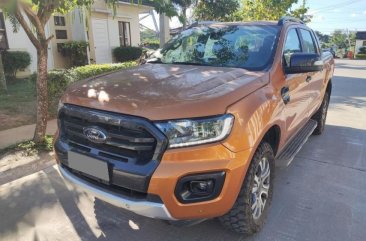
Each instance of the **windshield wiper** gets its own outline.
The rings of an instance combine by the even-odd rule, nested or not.
[[[187,62],[183,62],[175,61],[171,63],[173,64],[177,64],[180,65],[178,64],[185,65],[199,65],[197,66],[205,65],[201,63]]]

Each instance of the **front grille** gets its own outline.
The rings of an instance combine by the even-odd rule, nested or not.
[[[92,154],[99,156],[127,162],[132,162],[139,165],[143,165],[152,160],[156,151],[157,145],[157,138],[146,127],[140,120],[136,122],[134,117],[129,117],[121,115],[114,115],[108,112],[102,112],[78,107],[68,106],[60,115],[59,119],[61,126],[61,136],[63,140],[67,141],[70,146],[79,151],[88,153],[95,152]],[[90,141],[83,133],[85,127],[97,127],[103,130],[107,136],[105,143],[97,143]]]
[[[167,139],[151,122],[143,118],[136,117],[71,105],[66,104],[59,112],[59,125],[60,133],[58,138],[55,143],[55,151],[64,166],[68,166],[68,151],[81,153],[104,161],[108,163],[110,179],[109,185],[115,185],[135,191],[143,192],[147,192],[149,181],[159,162],[167,145]],[[84,133],[85,128],[96,128],[104,133],[106,138],[102,143],[98,143],[89,139]]]

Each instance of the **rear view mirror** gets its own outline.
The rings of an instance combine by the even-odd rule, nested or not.
[[[318,54],[300,53],[295,53],[291,55],[289,63],[289,66],[285,67],[285,73],[287,74],[304,73],[322,71],[323,69],[324,62],[323,62]]]

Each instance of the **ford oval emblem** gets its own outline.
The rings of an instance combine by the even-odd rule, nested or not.
[[[103,131],[98,128],[94,127],[86,127],[88,128],[84,128],[83,133],[87,138],[90,141],[96,143],[105,143],[106,139],[107,141],[107,136]]]

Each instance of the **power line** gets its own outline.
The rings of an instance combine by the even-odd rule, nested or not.
[[[313,9],[313,11],[319,11],[327,9],[331,9],[336,7],[340,7],[347,4],[350,4],[363,1],[365,0],[350,0],[352,1],[347,1],[334,4],[322,7],[317,9]]]

